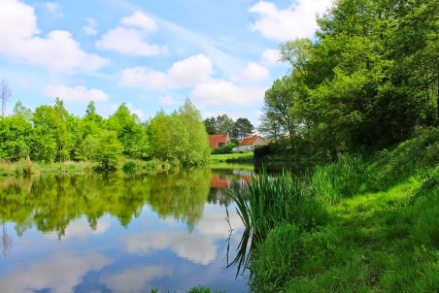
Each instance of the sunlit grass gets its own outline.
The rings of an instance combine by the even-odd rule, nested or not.
[[[250,285],[253,292],[439,292],[439,169],[436,165],[439,157],[439,135],[435,129],[412,139],[389,151],[382,151],[372,159],[344,158],[337,163],[319,167],[305,179],[307,196],[316,200],[317,207],[329,212],[328,221],[315,225],[310,229],[301,229],[298,221],[290,221],[287,213],[273,209],[254,216],[258,209],[253,207],[251,194],[247,196],[247,203],[243,205],[253,226],[259,221],[266,222],[272,213],[279,215],[274,224],[266,227],[263,240],[252,247],[249,264],[252,274]],[[263,189],[267,196],[263,201],[267,206],[273,198],[283,203],[286,210],[295,208],[295,204],[284,200],[285,196],[277,195],[274,190],[284,190],[278,186]],[[246,202],[244,196],[240,202]]]
[[[210,160],[211,164],[214,164],[228,162],[252,162],[254,157],[254,156],[253,152],[244,152],[246,153],[242,153],[222,154],[213,154],[211,155]]]

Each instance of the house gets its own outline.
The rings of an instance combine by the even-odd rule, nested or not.
[[[223,147],[230,143],[230,139],[228,133],[224,134],[219,134],[209,135],[209,142],[212,149],[215,149],[219,147]]]
[[[240,143],[237,147],[233,148],[233,152],[251,151],[255,149],[256,147],[263,146],[267,145],[268,143],[260,137],[256,135],[251,137],[246,138],[240,142]]]

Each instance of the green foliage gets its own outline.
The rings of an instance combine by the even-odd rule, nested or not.
[[[30,146],[29,136],[31,135],[32,131],[31,125],[24,117],[18,116],[13,116],[9,117],[0,117],[0,159],[8,161],[13,162],[19,161],[20,159],[24,159],[29,152]]]
[[[125,172],[135,172],[138,167],[136,163],[132,161],[129,161],[125,162],[122,166],[122,170]]]
[[[207,163],[211,151],[208,140],[208,135],[202,122],[200,114],[190,101],[186,100],[185,104],[180,108],[178,112],[174,111],[170,116],[160,111],[150,122],[148,126],[148,132],[150,141],[150,145],[153,156],[164,161],[179,161],[184,165],[198,165]]]
[[[247,185],[243,190],[238,184],[229,192],[229,196],[233,199],[237,206],[238,212],[246,228],[253,230],[253,240],[257,243],[262,242],[270,231],[280,223],[288,223],[293,224],[303,230],[311,230],[317,226],[325,224],[327,220],[327,211],[319,205],[312,196],[311,191],[306,182],[295,180],[290,173],[284,172],[277,176],[269,176],[265,171],[257,177],[253,178],[252,183]]]
[[[236,145],[232,143],[223,147],[219,147],[213,150],[212,149],[212,154],[231,154],[233,151],[233,149]]]
[[[355,158],[341,158],[338,162],[324,166],[317,166],[313,174],[311,185],[317,197],[321,200],[332,204],[338,202],[343,198],[351,197],[356,194],[360,194],[365,191],[366,185],[369,180],[366,165],[361,159]]]
[[[245,138],[251,136],[254,132],[254,127],[252,123],[246,118],[238,118],[234,123],[231,135],[231,139],[236,142],[241,141]]]
[[[109,171],[113,171],[117,169],[118,160],[120,157],[122,150],[122,144],[118,141],[116,133],[113,131],[106,131],[100,139],[99,142],[100,147],[97,151],[96,157],[98,158],[98,162],[94,169],[96,171],[100,172]]]
[[[375,1],[341,0],[333,3],[332,7],[318,19],[318,28],[315,41],[300,39],[288,41],[281,45],[281,60],[291,64],[291,73],[278,80],[266,91],[260,132],[277,142],[280,133],[284,132],[292,138],[290,156],[296,157],[305,156],[335,160],[344,154],[364,153],[390,147],[412,136],[418,126],[436,126],[438,122],[439,104],[439,71],[436,65],[438,61],[438,36],[439,22],[437,15],[439,5],[437,1],[420,0],[409,4],[396,1]]]

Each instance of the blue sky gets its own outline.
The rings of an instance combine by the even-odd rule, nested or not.
[[[99,113],[107,117],[123,102],[143,120],[153,117],[160,109],[170,112],[182,105],[187,96],[200,111],[203,118],[225,114],[235,119],[241,117],[249,118],[257,127],[265,91],[275,80],[288,72],[288,65],[276,62],[280,43],[299,37],[312,37],[316,27],[315,16],[324,12],[332,0],[263,1],[241,0],[169,0],[163,1],[143,0],[36,1],[32,0],[0,0],[0,79],[6,79],[12,91],[12,100],[8,107],[9,113],[18,100],[31,109],[44,104],[53,104],[55,97],[62,98],[69,112],[82,116],[90,100],[94,100]]]

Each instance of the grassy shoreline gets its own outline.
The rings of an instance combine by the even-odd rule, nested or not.
[[[291,176],[268,180],[262,176],[254,182],[245,196],[249,199],[249,204],[240,209],[241,214],[249,216],[253,235],[258,235],[251,250],[248,266],[252,272],[251,287],[254,292],[439,292],[439,130],[433,129],[422,133],[390,150],[385,150],[366,160],[356,157],[346,157],[335,163],[317,167],[312,174],[300,180],[291,180]]]
[[[16,162],[12,163],[6,162],[0,162],[0,177],[32,175],[47,174],[86,174],[92,172],[96,172],[92,169],[98,164],[94,162],[75,162],[69,161],[61,163],[50,163],[28,162],[23,161],[21,162]],[[145,161],[137,160],[120,160],[116,167],[116,171],[124,171],[124,170],[132,172],[157,172],[166,171],[179,168],[171,163],[158,160]],[[126,166],[131,166],[131,170],[126,170]]]
[[[22,176],[29,173],[34,175],[41,174],[81,174],[93,172],[93,168],[98,163],[92,162],[76,162],[70,161],[59,163],[45,163],[20,161],[12,163],[6,162],[0,162],[0,177],[11,176]],[[252,151],[247,153],[242,153],[219,155],[211,155],[210,162],[211,169],[242,169],[253,170],[253,155]],[[178,169],[181,167],[171,162],[165,162],[158,160],[144,161],[127,159],[125,160],[120,160],[116,166],[116,170],[124,170],[125,164],[128,162],[134,162],[129,164],[135,169],[131,171],[152,172],[168,171],[171,169]]]

